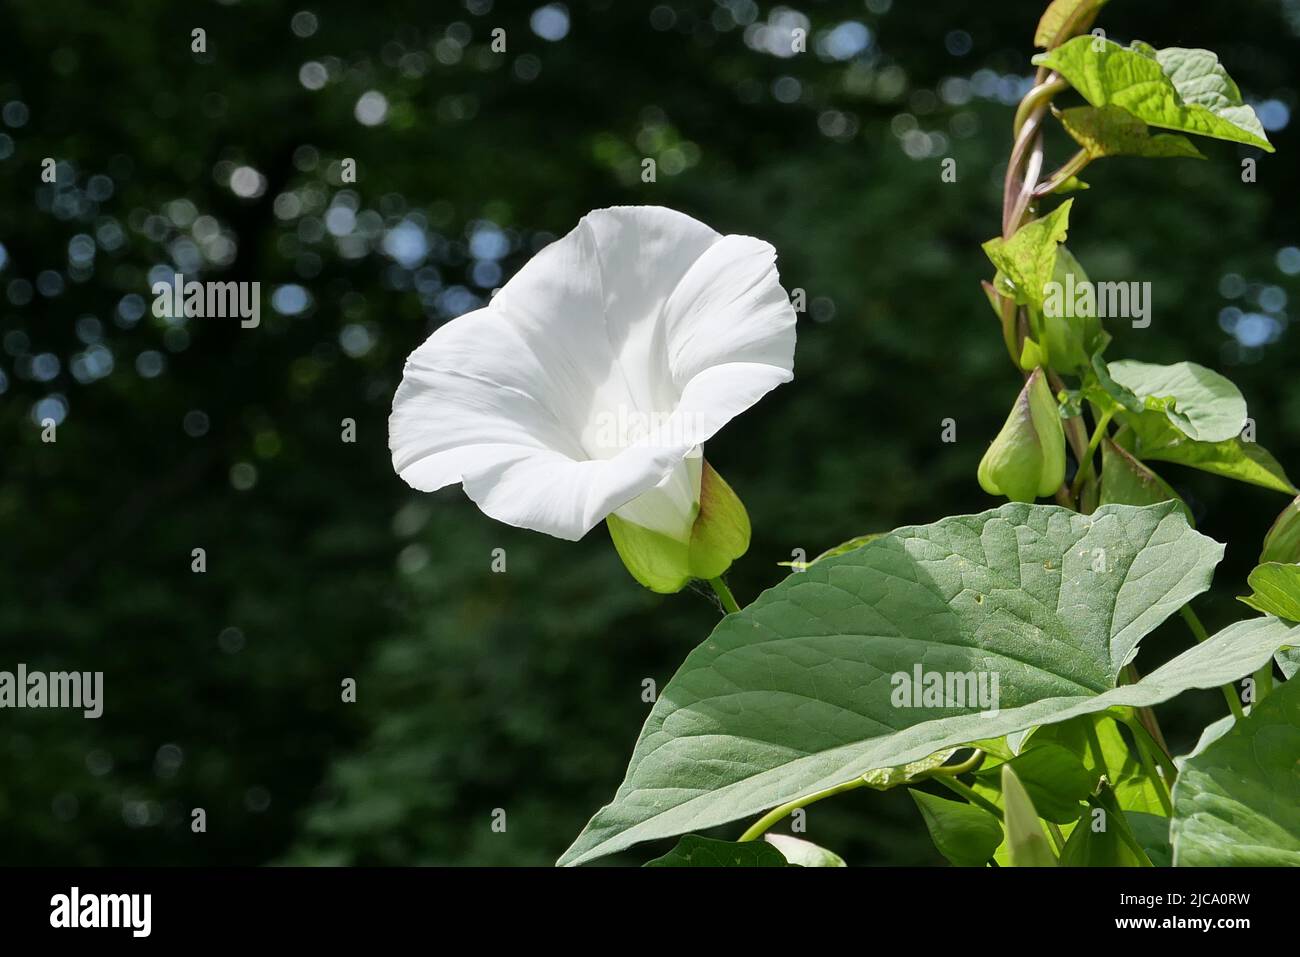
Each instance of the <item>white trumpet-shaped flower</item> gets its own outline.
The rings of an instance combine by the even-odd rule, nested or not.
[[[748,523],[738,499],[702,459],[701,444],[777,385],[791,379],[795,336],[795,314],[776,273],[774,248],[755,238],[720,234],[690,217],[661,207],[619,207],[589,212],[569,234],[546,247],[522,268],[486,306],[442,325],[409,357],[390,417],[390,446],[396,471],[414,488],[430,492],[458,482],[485,514],[508,524],[575,541],[607,517],[620,553],[638,579],[660,591],[678,590],[687,578],[719,573],[748,545]],[[681,566],[637,569],[628,554],[646,550],[646,542],[702,546],[721,538],[734,555]],[[724,527],[698,527],[712,507]]]

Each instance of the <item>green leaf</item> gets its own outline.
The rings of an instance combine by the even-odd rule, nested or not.
[[[1010,865],[1018,867],[1056,866],[1057,861],[1048,836],[1039,820],[1034,804],[1009,763],[1002,766],[1002,791],[1005,803],[1005,823]]]
[[[838,855],[809,841],[781,834],[767,834],[764,839],[779,851],[788,863],[802,867],[847,867],[846,862]]]
[[[1046,216],[1022,225],[1009,239],[995,238],[984,243],[983,248],[990,260],[1011,284],[1022,301],[1030,303],[1041,310],[1046,284],[1053,279],[1059,244],[1064,241],[1068,233],[1069,213],[1073,200],[1068,199]]]
[[[944,764],[958,749],[954,748],[946,748],[921,760],[897,767],[874,769],[866,772],[862,777],[868,787],[877,790],[887,790],[912,781],[927,774],[934,769]]]
[[[681,839],[676,847],[665,855],[647,862],[645,867],[785,867],[791,864],[775,845],[759,841],[736,843],[705,838],[694,835],[687,835]]]
[[[1300,622],[1300,565],[1269,562],[1257,566],[1250,574],[1247,583],[1253,590],[1252,595],[1238,599],[1260,612],[1293,622]]]
[[[1065,825],[1077,820],[1085,809],[1083,803],[1095,788],[1099,775],[1086,769],[1078,757],[1065,748],[1052,743],[1041,743],[1026,750],[1020,755],[1001,765],[980,771],[975,777],[986,785],[997,785],[1000,781],[1003,768],[1013,769],[1042,819]]]
[[[1180,770],[1173,792],[1174,809],[1171,830],[1175,866],[1300,866],[1300,682],[1287,680],[1251,708],[1251,712],[1197,754],[1176,760]]]
[[[1085,36],[1075,38],[1048,52],[1034,56],[1033,63],[1059,72],[1093,107],[1118,106],[1151,126],[1256,146],[1274,152],[1254,111],[1244,103],[1239,90],[1211,51],[1177,48],[1154,51],[1146,45],[1126,47],[1100,37]]]
[[[1116,443],[1144,461],[1167,461],[1292,495],[1297,492],[1280,464],[1260,445],[1237,438],[1215,443],[1196,441],[1188,438],[1160,413],[1146,412],[1136,416],[1123,414],[1122,419],[1126,427],[1115,436]]]
[[[1053,0],[1040,18],[1035,34],[1035,45],[1045,49],[1052,49],[1074,35],[1088,31],[1106,0]]]
[[[946,800],[916,789],[908,789],[919,810],[937,850],[956,867],[983,867],[1003,841],[1002,825],[994,815],[979,807],[960,801]]]
[[[1115,444],[1108,438],[1104,438],[1101,444],[1103,463],[1100,496],[1100,504],[1148,505],[1166,501],[1175,501],[1187,519],[1193,525],[1192,513],[1180,496],[1156,473],[1130,453]]]
[[[1070,176],[1051,191],[1053,195],[1061,195],[1090,189],[1090,185],[1076,176]]]
[[[854,550],[880,537],[886,533],[869,533],[848,540],[821,553],[810,561],[804,562],[797,561],[779,562],[778,565],[803,570],[825,559],[838,556]]]
[[[1265,537],[1259,562],[1274,562],[1295,563],[1300,562],[1300,497],[1296,497],[1282,512],[1274,522]]]
[[[1256,632],[1252,623],[1227,629],[1155,670],[1136,684],[1116,686],[1121,670],[1145,635],[1207,586],[1223,547],[1190,529],[1173,503],[1143,508],[1105,506],[1089,517],[1057,507],[1010,504],[983,513],[897,530],[865,546],[791,576],[739,613],[724,618],[663,689],[643,729],[623,783],[561,860],[577,864],[643,841],[724,824],[850,781],[869,771],[918,761],[937,751],[1117,706],[1155,705],[1191,688],[1212,688],[1254,672],[1288,639],[1288,630]],[[997,714],[972,704],[934,709],[895,707],[906,678],[923,661],[927,672],[1000,676]]]
[[[1237,387],[1223,376],[1197,364],[1186,362],[1169,365],[1160,365],[1121,359],[1108,364],[1109,374],[1116,383],[1132,392],[1148,409],[1162,412],[1186,437],[1203,442],[1220,442],[1239,436],[1245,426],[1247,415],[1246,403]]]
[[[1125,810],[1125,817],[1131,831],[1153,865],[1157,867],[1172,867],[1172,849],[1170,841],[1170,820],[1162,814],[1156,814]]]
[[[1103,107],[1077,107],[1062,111],[1059,118],[1066,130],[1084,149],[1092,159],[1120,155],[1142,156],[1154,158],[1179,157],[1205,159],[1190,140],[1178,134],[1165,134],[1151,135],[1148,124],[1121,107],[1108,105]]]
[[[1085,767],[1106,777],[1120,806],[1126,810],[1164,816],[1163,805],[1156,787],[1147,776],[1141,762],[1123,736],[1116,719],[1126,717],[1132,709],[1123,708],[1101,713],[1080,716],[1067,721],[1036,729],[1030,741],[1031,748],[1047,743],[1059,745],[1079,757]],[[1101,753],[1092,746],[1094,737]]]
[[[1137,867],[1145,864],[1130,846],[1125,836],[1137,843],[1124,813],[1111,790],[1104,786],[1091,801],[1092,808],[1072,829],[1061,853],[1060,862],[1061,866],[1086,867]]]
[[[1287,647],[1279,650],[1275,655],[1275,659],[1285,678],[1290,681],[1300,669],[1300,647]]]

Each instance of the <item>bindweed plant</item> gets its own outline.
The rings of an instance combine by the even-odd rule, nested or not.
[[[504,522],[575,540],[604,520],[616,550],[637,582],[664,594],[708,582],[725,616],[660,693],[637,742],[623,783],[559,860],[578,865],[650,840],[681,837],[656,866],[843,866],[837,853],[774,827],[805,833],[807,806],[854,789],[908,788],[937,850],[956,866],[1300,865],[1300,550],[1300,496],[1270,529],[1242,606],[1258,613],[1209,636],[1189,603],[1208,589],[1225,547],[1195,530],[1191,511],[1155,469],[1179,465],[1297,496],[1282,466],[1258,444],[1242,393],[1222,375],[1191,362],[1157,365],[1107,356],[1114,323],[1150,324],[1150,284],[1091,281],[1064,244],[1085,168],[1106,157],[1201,158],[1189,134],[1272,152],[1261,124],[1212,52],[1118,43],[1091,28],[1105,0],[1053,0],[1037,27],[1036,80],[1014,115],[999,235],[983,245],[994,272],[983,288],[1022,385],[976,472],[982,489],[1009,502],[987,511],[855,538],[811,561],[792,562],[789,576],[741,609],[723,577],[749,546],[750,521],[738,496],[703,456],[704,442],[792,374],[796,318],[766,242],[716,232],[673,210],[633,207],[595,211],[527,264],[484,309],[447,323],[410,357],[389,424],[395,468],[408,483],[428,491],[459,482],[485,513]],[[1187,756],[1171,756],[1153,708],[1186,690],[1222,688],[1227,710]],[[1156,667],[1137,663],[1142,638],[1175,614],[1187,622],[1190,647]],[[1079,149],[1049,172],[1043,132],[1057,121]],[[734,842],[694,833],[732,825]]]

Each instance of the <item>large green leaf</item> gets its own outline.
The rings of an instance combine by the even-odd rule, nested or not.
[[[919,790],[909,789],[937,850],[955,866],[965,867],[985,866],[1003,840],[1003,830],[1000,821],[988,811],[965,802],[944,799]]]
[[[736,843],[705,838],[687,834],[669,853],[645,863],[646,867],[785,867],[791,864],[780,850],[771,843],[760,841]]]
[[[1126,428],[1117,433],[1114,441],[1144,461],[1167,461],[1292,495],[1297,492],[1282,467],[1270,453],[1258,444],[1235,438],[1220,442],[1202,442],[1189,439],[1167,419],[1163,413],[1145,412],[1137,415],[1121,414]]]
[[[1300,565],[1269,562],[1257,566],[1248,576],[1248,584],[1253,590],[1252,594],[1239,600],[1257,610],[1293,622],[1300,622]]]
[[[1035,34],[1035,45],[1047,49],[1053,48],[1076,34],[1086,32],[1095,20],[1098,13],[1107,0],[1052,0],[1040,19]]]
[[[1035,56],[1033,63],[1057,71],[1094,107],[1119,106],[1151,126],[1242,143],[1273,151],[1255,112],[1243,101],[1239,90],[1211,51],[1177,48],[1156,51],[1145,44],[1126,47],[1100,37],[1077,37],[1051,51]]]
[[[1176,134],[1151,134],[1148,124],[1121,107],[1110,105],[1102,107],[1077,107],[1062,111],[1059,118],[1066,130],[1093,159],[1109,156],[1128,155],[1156,158],[1176,157],[1205,158],[1187,137]]]
[[[1194,363],[1182,362],[1171,365],[1160,365],[1128,360],[1108,362],[1108,371],[1114,381],[1134,394],[1149,409],[1160,411],[1187,437],[1202,442],[1219,442],[1238,437],[1246,423],[1247,406],[1240,392],[1232,382],[1216,372]]]
[[[870,770],[915,762],[943,749],[1121,705],[1150,706],[1190,688],[1215,687],[1255,671],[1287,638],[1234,626],[1153,671],[1138,683],[1116,687],[1118,676],[1143,636],[1207,586],[1223,547],[1192,530],[1172,502],[1144,508],[1105,506],[1089,517],[1057,507],[1010,504],[977,515],[948,518],[931,525],[899,529],[849,554],[820,562],[763,593],[750,607],[723,620],[664,688],[643,729],[622,785],[561,860],[577,864],[643,841],[727,823],[853,780]],[[934,709],[893,707],[893,675],[908,675],[923,661],[926,672],[997,674],[1000,709],[995,714],[972,705]]]
[[[1042,309],[1045,285],[1054,279],[1058,248],[1068,234],[1069,214],[1073,199],[1065,201],[1048,215],[1023,225],[1008,240],[998,237],[983,243],[983,250],[1020,299]],[[1001,291],[1005,288],[995,283]]]
[[[1193,755],[1178,760],[1180,771],[1173,793],[1174,816],[1170,825],[1175,866],[1300,866],[1300,682],[1293,680],[1283,683],[1216,739]]]

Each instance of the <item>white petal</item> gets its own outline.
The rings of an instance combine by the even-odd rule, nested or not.
[[[507,523],[575,540],[616,509],[632,521],[681,537],[698,503],[698,463],[687,459],[701,442],[791,374],[795,317],[777,278],[771,246],[745,237],[724,237],[680,212],[651,207],[622,207],[590,213],[574,230],[539,253],[500,290],[489,306],[445,324],[411,355],[394,401],[389,433],[395,468],[414,487],[430,491],[459,481],[485,513]],[[637,444],[595,441],[595,422],[619,413],[669,418],[669,428]]]

